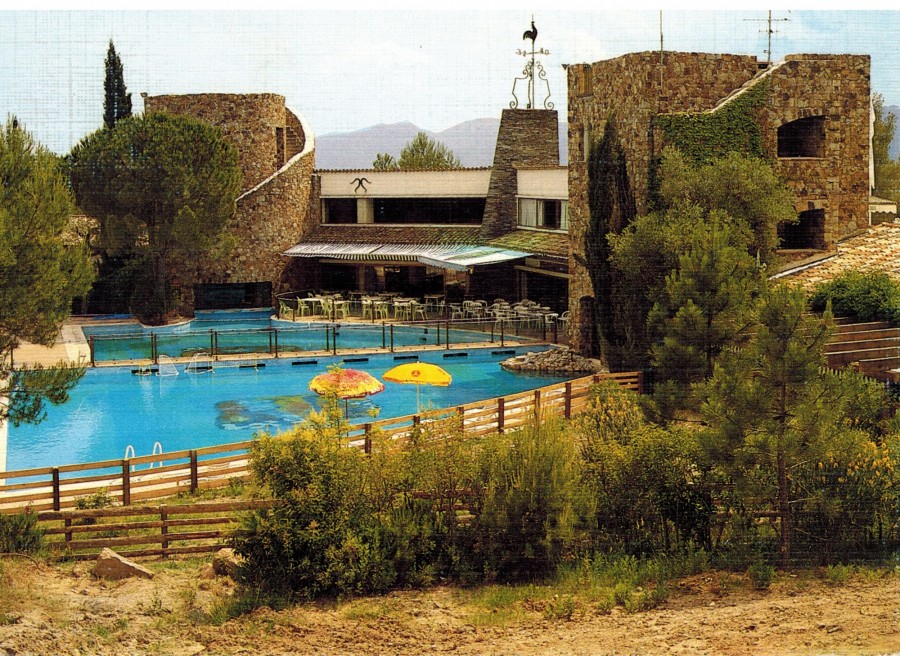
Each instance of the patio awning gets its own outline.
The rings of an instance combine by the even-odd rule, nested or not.
[[[337,243],[307,243],[297,245],[285,251],[283,255],[295,257],[339,259],[370,262],[387,261],[401,261],[417,262],[430,266],[464,272],[468,267],[493,264],[529,257],[530,253],[486,246],[464,245],[371,244]]]

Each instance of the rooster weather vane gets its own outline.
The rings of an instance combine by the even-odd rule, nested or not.
[[[550,51],[542,48],[538,50],[535,49],[535,42],[538,35],[538,31],[532,18],[531,29],[524,32],[523,40],[531,40],[532,44],[530,50],[517,49],[515,54],[526,57],[526,62],[523,72],[523,76],[514,78],[512,91],[513,99],[510,103],[510,107],[514,109],[519,107],[519,99],[516,93],[517,83],[524,80],[527,84],[527,100],[526,109],[535,109],[535,93],[537,80],[543,82],[546,87],[546,95],[542,101],[543,109],[553,109],[555,104],[549,101],[551,95],[546,73],[540,61],[535,59],[535,55],[549,55]]]

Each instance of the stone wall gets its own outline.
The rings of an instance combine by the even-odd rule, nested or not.
[[[775,170],[795,193],[797,212],[816,209],[825,209],[824,243],[827,250],[834,249],[838,240],[868,227],[870,92],[870,57],[857,55],[790,55],[783,66],[774,71],[771,77],[769,100],[760,112],[760,124],[767,153],[774,163]],[[823,158],[777,158],[777,128],[796,119],[824,116],[825,136],[825,150]]]
[[[145,98],[145,111],[189,116],[222,129],[225,136],[238,149],[243,176],[242,192],[253,188],[277,170],[277,154],[276,129],[284,129],[288,123],[284,97],[276,94],[189,94],[153,96]]]
[[[578,317],[584,306],[580,299],[595,296],[583,257],[584,240],[589,215],[586,159],[590,141],[599,138],[610,115],[614,117],[619,138],[627,153],[627,170],[639,213],[646,212],[650,161],[661,151],[661,145],[653,142],[652,119],[658,113],[702,111],[714,107],[722,98],[751,79],[759,70],[757,58],[750,56],[665,52],[661,67],[659,51],[629,54],[605,61],[567,66],[568,79],[570,258],[569,310],[571,318],[567,325],[568,337],[575,350],[587,352],[590,332],[584,330]]]
[[[516,166],[538,167],[559,165],[558,113],[554,110],[533,110],[505,109],[502,113],[480,235],[485,240],[516,229],[517,209],[516,204],[517,182]]]
[[[627,170],[639,213],[646,213],[650,164],[666,144],[653,141],[660,136],[650,128],[656,114],[681,112],[696,113],[711,109],[764,71],[754,56],[664,52],[661,64],[659,51],[630,54],[602,62],[566,66],[568,79],[570,255],[569,336],[575,349],[586,350],[587,333],[577,319],[583,298],[595,295],[583,262],[584,237],[589,216],[586,159],[589,142],[600,135],[609,117],[614,115],[621,144],[626,150]],[[839,238],[863,228],[867,224],[869,109],[869,56],[842,55],[796,55],[787,57],[787,63],[771,71],[767,104],[756,112],[765,147],[777,171],[797,195],[796,210],[826,209],[824,244],[831,249]],[[780,125],[804,117],[826,115],[825,157],[777,159],[777,130]]]
[[[273,94],[199,94],[182,96],[159,96],[146,98],[147,111],[160,111],[197,118],[222,129],[226,139],[237,147],[244,179],[235,215],[228,224],[227,231],[234,248],[228,257],[210,256],[181,266],[182,277],[175,282],[182,296],[181,313],[190,314],[193,310],[193,285],[206,283],[272,282],[274,294],[289,287],[286,272],[291,261],[281,253],[294,245],[317,223],[317,216],[310,211],[314,203],[312,191],[315,162],[314,151],[300,119],[285,107],[285,97]],[[287,164],[281,168],[279,157]]]

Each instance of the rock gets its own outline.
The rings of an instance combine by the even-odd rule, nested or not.
[[[240,563],[240,557],[230,548],[222,548],[213,556],[212,565],[214,573],[219,576],[227,576],[234,578],[235,573]]]
[[[93,573],[96,577],[115,580],[136,576],[150,579],[153,578],[153,573],[149,570],[121,556],[109,548],[104,548],[99,555],[94,566]]]
[[[577,354],[566,347],[557,347],[541,352],[533,352],[511,358],[501,363],[504,368],[514,371],[557,372],[576,374],[581,373],[601,373],[609,371],[600,360],[585,358]]]

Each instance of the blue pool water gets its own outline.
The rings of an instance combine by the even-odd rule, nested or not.
[[[215,363],[213,372],[186,374],[181,363],[178,376],[140,376],[132,374],[132,367],[107,367],[88,370],[65,404],[48,408],[47,417],[41,424],[9,427],[7,470],[14,470],[122,458],[129,444],[138,456],[151,454],[154,442],[159,441],[166,452],[241,441],[251,438],[256,432],[284,430],[296,423],[312,408],[318,408],[319,397],[307,388],[312,377],[327,370],[329,364],[342,362],[344,357],[315,357],[316,364],[293,364],[312,362],[312,358],[267,360],[263,369],[239,368],[233,363]],[[421,402],[424,407],[443,408],[501,395],[519,392],[566,380],[560,377],[515,375],[501,368],[498,362],[529,349],[519,347],[421,352],[417,357],[424,362],[436,363],[454,376],[451,387],[420,387]],[[370,421],[369,408],[378,407],[380,419],[416,413],[416,386],[385,383],[386,391],[362,400],[349,402],[350,423]],[[366,356],[368,361],[347,363],[342,366],[366,370],[378,378],[411,354],[381,354]]]
[[[254,310],[198,312],[195,319],[181,324],[158,327],[148,327],[137,324],[114,324],[86,326],[82,328],[86,338],[93,337],[94,359],[99,362],[151,358],[151,335],[155,335],[158,354],[174,357],[188,357],[200,351],[211,352],[215,349],[220,354],[274,352],[276,345],[279,352],[294,353],[335,349],[346,350],[389,346],[392,338],[394,347],[412,347],[447,343],[447,336],[444,328],[435,324],[416,326],[397,326],[384,328],[382,324],[350,323],[339,324],[336,332],[333,324],[322,322],[294,322],[272,319],[272,308]],[[484,323],[487,334],[473,330],[450,329],[450,344],[490,341],[491,322]],[[277,338],[272,334],[271,328],[277,329]]]

